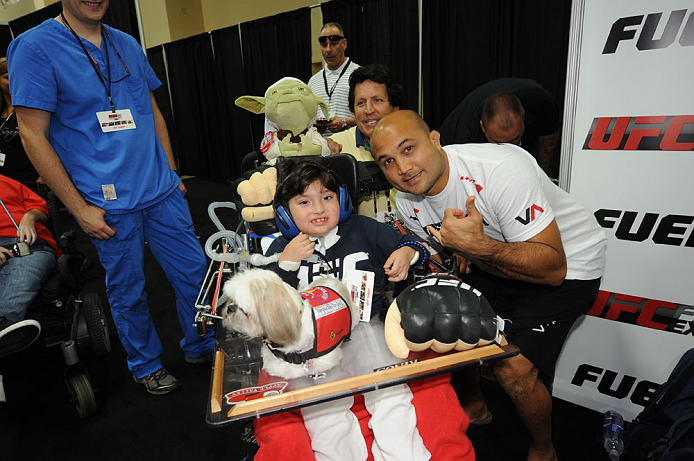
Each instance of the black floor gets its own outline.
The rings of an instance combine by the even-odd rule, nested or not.
[[[240,441],[241,426],[237,424],[217,429],[208,427],[205,422],[205,409],[210,379],[210,366],[186,364],[178,345],[180,333],[173,300],[173,292],[158,265],[150,255],[146,258],[147,287],[152,315],[164,347],[163,364],[182,384],[181,391],[165,396],[152,396],[133,382],[125,361],[125,354],[117,339],[111,318],[107,313],[113,349],[105,358],[98,358],[88,349],[80,350],[80,357],[87,367],[96,392],[98,408],[95,417],[81,420],[69,400],[63,376],[63,361],[60,348],[46,349],[37,344],[18,354],[5,358],[0,362],[8,403],[0,403],[0,461],[27,460],[37,461],[122,460],[223,460],[236,461],[244,458],[244,446]],[[480,461],[523,461],[527,450],[527,437],[507,398],[494,382],[483,380],[483,390],[495,419],[491,425],[467,431]],[[554,398],[553,419],[555,445],[560,460],[607,460],[607,456],[600,444],[602,419],[600,414]],[[197,232],[202,242],[216,230],[206,214],[209,202],[230,200],[230,185],[192,177],[186,181],[189,202]],[[105,306],[104,272],[96,263],[86,275],[85,290],[99,293]],[[79,243],[81,249],[89,258],[96,259],[94,249],[82,233]],[[60,216],[63,228],[75,227],[70,216]],[[225,225],[232,226],[233,215],[222,213]]]

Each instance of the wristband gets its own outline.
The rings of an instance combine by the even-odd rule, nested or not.
[[[288,261],[284,260],[278,263],[278,267],[283,270],[288,272],[292,272],[297,271],[300,267],[301,262],[299,261]]]
[[[429,258],[430,254],[426,247],[423,244],[416,241],[409,241],[401,244],[396,248],[399,249],[405,246],[408,246],[415,249],[419,255],[419,260],[418,265],[424,266]]]

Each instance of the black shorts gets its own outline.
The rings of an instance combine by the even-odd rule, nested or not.
[[[576,319],[591,308],[599,291],[600,279],[586,280],[565,280],[561,285],[554,287],[511,280],[485,273],[475,267],[474,272],[465,277],[464,281],[479,290],[490,303],[498,316],[506,320],[505,334],[509,342],[518,346],[521,354],[531,361],[548,379],[553,377],[557,359],[568,333]]]

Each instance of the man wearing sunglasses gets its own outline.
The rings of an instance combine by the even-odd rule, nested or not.
[[[135,381],[152,394],[165,394],[178,389],[180,383],[163,367],[160,359],[163,349],[150,315],[144,279],[144,257],[145,239],[174,289],[178,315],[183,333],[180,345],[189,363],[210,362],[214,343],[212,332],[200,337],[194,325],[195,301],[206,270],[206,258],[195,235],[183,185],[178,176],[166,125],[152,93],[160,84],[139,44],[129,35],[101,23],[110,0],[63,0],[63,13],[18,36],[8,48],[12,94],[24,147],[30,159],[47,184],[67,207],[97,248],[100,261],[106,272],[107,295],[116,328],[127,355],[127,363]]]
[[[354,115],[348,106],[349,78],[351,73],[360,66],[351,60],[344,54],[347,47],[347,39],[344,35],[342,27],[336,23],[326,23],[322,29],[318,39],[325,64],[324,68],[311,77],[308,84],[313,93],[323,98],[329,107],[329,116],[325,118],[319,118],[314,125],[323,136],[327,138],[333,134],[344,130],[355,125]]]

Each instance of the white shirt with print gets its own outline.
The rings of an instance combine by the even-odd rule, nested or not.
[[[446,209],[455,208],[465,210],[465,200],[471,195],[476,195],[475,204],[484,219],[484,230],[487,236],[502,242],[523,242],[537,235],[556,219],[560,232],[567,260],[567,280],[592,280],[603,276],[605,263],[606,236],[594,217],[567,193],[552,183],[530,154],[516,145],[487,143],[444,146],[451,167],[448,181],[443,191],[435,196],[418,196],[401,192],[397,194],[397,207],[402,220],[415,234],[433,240],[424,230],[427,224],[439,228]]]

